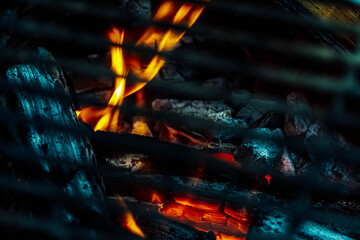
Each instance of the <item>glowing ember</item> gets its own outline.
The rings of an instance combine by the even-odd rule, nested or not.
[[[79,119],[93,126],[95,130],[111,131],[116,132],[119,128],[119,121],[120,113],[117,107],[121,105],[124,97],[128,96],[136,92],[142,88],[155,77],[165,62],[165,59],[155,55],[143,70],[142,64],[138,58],[131,56],[127,61],[124,57],[122,48],[118,46],[114,46],[110,48],[112,64],[112,69],[118,76],[115,81],[115,90],[108,103],[108,106],[104,109],[91,108],[86,108],[76,113]],[[159,8],[154,17],[155,20],[164,21],[170,21],[174,24],[183,24],[190,28],[198,18],[205,7],[192,4],[180,4],[173,1],[165,1]],[[184,31],[176,31],[171,29],[167,30],[159,29],[152,27],[147,30],[137,42],[137,45],[152,47],[157,46],[157,51],[169,51],[175,48],[179,41],[185,33]],[[124,31],[121,31],[114,27],[108,34],[108,37],[112,43],[119,45],[123,44],[124,35]],[[143,80],[133,85],[126,85],[126,78],[127,74],[130,70],[139,78]]]
[[[226,206],[224,208],[220,207],[220,204],[203,202],[197,199],[174,197],[174,202],[167,204],[163,204],[160,210],[161,214],[168,217],[191,225],[198,230],[207,232],[212,231],[215,233],[217,240],[236,240],[245,239],[250,222],[248,212],[244,209],[232,209]]]
[[[266,175],[265,178],[268,182],[267,181],[267,185],[269,185],[271,181],[272,177],[270,175]]]
[[[213,154],[213,157],[224,161],[231,162],[235,162],[235,160],[233,156],[233,154],[225,153],[217,153]]]
[[[245,240],[246,238],[247,237],[241,238],[233,236],[226,235],[221,233],[216,233],[216,240]],[[195,228],[200,231],[207,232],[207,231],[201,228]]]
[[[161,198],[158,194],[154,192],[152,195],[151,201],[152,203],[156,203],[161,204],[162,202]]]

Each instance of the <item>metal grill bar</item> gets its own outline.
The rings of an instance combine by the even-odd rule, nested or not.
[[[179,0],[179,2],[186,2],[205,5],[207,9],[213,9],[217,11],[229,13],[238,13],[246,16],[257,17],[262,19],[283,21],[284,22],[298,25],[301,24],[305,24],[309,26],[315,26],[323,29],[344,31],[358,34],[360,30],[354,26],[328,21],[310,17],[304,18],[285,13],[274,9],[263,8],[245,3],[234,1],[211,1],[207,2],[194,0]],[[51,7],[55,7],[67,11],[87,14],[114,21],[115,22],[119,21],[124,23],[129,22],[142,22],[145,24],[158,24],[163,25],[164,23],[153,21],[149,21],[148,19],[131,15],[120,15],[118,11],[110,8],[95,6],[82,2],[77,1],[76,3],[66,1],[42,0],[30,0],[31,3]],[[352,1],[341,0],[338,2],[345,2],[349,3]],[[14,0],[18,2],[23,2],[26,0]],[[331,2],[337,2],[336,0]]]

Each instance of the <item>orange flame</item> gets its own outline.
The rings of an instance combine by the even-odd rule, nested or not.
[[[118,46],[114,46],[110,48],[112,64],[112,69],[118,76],[115,81],[115,89],[105,109],[99,109],[90,107],[76,112],[79,119],[93,126],[95,131],[102,130],[117,131],[119,124],[118,120],[120,116],[120,111],[115,107],[121,105],[124,97],[128,96],[136,92],[142,88],[155,77],[165,62],[165,59],[157,55],[152,58],[145,69],[141,67],[142,65],[138,58],[131,57],[126,65],[122,48]],[[187,3],[179,5],[173,1],[165,1],[159,8],[154,17],[155,20],[165,21],[171,19],[172,24],[184,24],[189,28],[193,25],[200,15],[205,6],[199,6]],[[157,52],[173,50],[186,31],[177,31],[170,29],[165,31],[152,27],[146,30],[138,41],[136,45],[140,45],[150,47],[157,45]],[[114,27],[108,34],[108,37],[112,43],[119,45],[123,44],[124,32]],[[144,80],[133,85],[126,86],[126,78],[127,74],[130,69],[137,77]]]
[[[131,232],[135,234],[144,238],[145,238],[145,236],[141,229],[137,225],[133,216],[129,211],[127,214],[126,212],[125,220],[123,225]]]
[[[155,191],[152,195],[151,201],[152,203],[156,203],[161,204],[162,202],[161,198]]]
[[[85,122],[90,123],[94,121],[91,119],[98,119],[95,125],[94,130],[105,130],[116,131],[118,127],[119,109],[115,109],[116,106],[120,106],[123,100],[125,89],[125,79],[127,72],[124,58],[122,48],[118,46],[113,46],[110,50],[111,53],[112,69],[118,76],[115,80],[115,88],[114,92],[109,100],[107,108],[103,109],[99,109],[90,107],[76,112],[78,117]],[[123,43],[124,35],[124,31],[121,31],[114,27],[108,32],[108,36],[111,42],[119,45]]]
[[[145,235],[141,229],[140,229],[136,223],[134,218],[130,211],[127,208],[126,204],[124,200],[121,196],[117,196],[117,199],[119,202],[125,209],[126,210],[124,218],[122,219],[121,220],[122,225],[126,228],[131,232],[135,234],[144,238],[145,238]]]
[[[174,9],[176,9],[176,3],[172,1],[165,1],[159,8],[154,18],[156,20],[166,20],[169,16],[173,15],[172,22],[173,24],[177,24],[184,21],[188,28],[189,28],[193,25],[200,15],[204,8],[205,7],[196,7],[191,4],[182,4],[179,8],[174,14]],[[166,31],[165,33],[155,28],[149,28],[142,36],[137,42],[137,45],[141,45],[149,47],[154,47],[157,43],[157,51],[169,51],[175,48],[176,45],[180,40],[185,33],[186,32],[177,32],[171,29]],[[133,61],[132,68],[133,71],[137,76],[145,81],[137,84],[126,90],[125,97],[137,91],[143,87],[156,76],[159,71],[165,62],[165,59],[158,56],[155,56],[144,70],[141,69],[139,61]]]

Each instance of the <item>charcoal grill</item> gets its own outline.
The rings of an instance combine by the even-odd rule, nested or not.
[[[359,41],[360,29],[358,25],[360,4],[351,0],[312,1],[207,1],[188,0],[183,2],[206,5],[205,11],[198,22],[189,30],[183,25],[173,25],[167,22],[150,20],[148,4],[140,10],[129,10],[131,1],[95,1],[15,0],[3,2],[0,19],[1,76],[1,95],[3,100],[1,116],[1,163],[0,186],[2,192],[0,221],[1,237],[5,239],[16,239],[30,236],[35,239],[114,239],[144,239],[124,229],[117,220],[131,211],[139,222],[144,221],[145,225],[152,221],[164,222],[177,231],[179,239],[213,239],[211,234],[204,234],[191,226],[167,219],[154,210],[144,210],[142,203],[127,200],[127,208],[118,204],[118,195],[123,196],[133,189],[148,189],[170,193],[190,194],[201,198],[249,208],[254,215],[247,239],[360,239],[359,188],[319,179],[320,164],[324,159],[340,156],[355,169],[359,167],[359,105],[360,89],[358,81],[360,61]],[[298,153],[309,152],[313,154],[312,167],[302,176],[285,176],[274,169],[259,169],[245,162],[238,168],[214,158],[206,152],[192,147],[137,135],[94,131],[86,124],[64,124],[39,116],[29,117],[18,111],[15,98],[20,95],[52,99],[70,99],[75,107],[86,106],[106,107],[106,103],[94,97],[94,91],[111,89],[111,84],[116,76],[102,60],[84,60],[90,53],[105,54],[111,44],[102,34],[110,25],[118,25],[128,29],[140,29],[149,26],[187,30],[187,35],[191,35],[196,47],[183,41],[183,46],[171,52],[158,52],[151,48],[137,46],[131,41],[124,42],[121,47],[144,58],[159,55],[178,66],[193,71],[184,81],[162,80],[160,75],[145,87],[148,94],[156,97],[192,100],[223,101],[238,110],[252,98],[271,100],[271,104],[265,105],[266,111],[281,115],[289,114],[319,120],[332,132],[339,131],[353,144],[333,147],[330,134],[309,142],[300,141],[298,137],[286,136],[280,143]],[[100,157],[109,152],[129,152],[147,154],[155,165],[160,166],[163,172],[135,174],[110,167],[103,157],[77,163],[73,159],[59,160],[59,156],[41,155],[22,143],[31,127],[48,129],[52,132],[88,139]],[[221,131],[221,141],[227,141],[226,136],[231,133],[231,139],[238,144],[246,137],[257,139],[267,138],[264,134],[253,131],[254,126],[242,127],[224,125],[216,121],[164,111],[155,111],[149,107],[137,107],[132,96],[119,108],[125,117],[141,116],[149,119],[184,126],[195,131]],[[55,62],[33,52],[39,45],[53,53],[59,67],[64,70],[65,78],[71,81],[70,93],[29,85],[14,84],[7,80],[6,72],[12,65],[32,62],[52,69]],[[64,183],[72,179],[62,179],[64,171],[73,178],[79,170],[89,177],[89,182],[106,189],[106,195],[100,189],[97,197],[64,191]],[[224,184],[234,185],[234,191],[210,190],[201,186],[181,184],[173,179],[190,176],[200,167],[212,187]],[[284,99],[285,94],[295,90],[303,92],[309,99],[308,107],[290,106]],[[201,80],[223,75],[232,80],[233,88],[204,87]],[[308,7],[324,4],[341,13],[349,12],[349,19],[333,19],[315,8]],[[105,86],[75,94],[76,85],[86,85],[83,75],[97,85],[99,78]],[[65,216],[79,218],[71,224],[64,222]],[[253,190],[260,193],[254,198],[239,193],[251,194]],[[54,165],[50,171],[43,170],[49,161]],[[142,81],[134,76],[129,76],[128,82]],[[272,175],[270,183],[263,179],[264,174]],[[287,225],[285,233],[280,229],[282,225]],[[160,1],[149,1],[156,7]],[[192,80],[194,76],[199,77],[198,81]]]

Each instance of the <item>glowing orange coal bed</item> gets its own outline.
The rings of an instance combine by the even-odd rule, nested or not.
[[[213,203],[205,202],[195,198],[189,197],[175,197],[173,202],[165,204],[160,201],[161,198],[158,194],[154,193],[152,199],[156,203],[161,203],[160,213],[165,216],[182,222],[190,225],[201,231],[207,232],[212,231],[215,233],[217,240],[238,240],[245,239],[248,229],[250,223],[250,219],[249,215],[245,209],[239,209],[235,210],[227,206],[223,206],[219,203]]]

